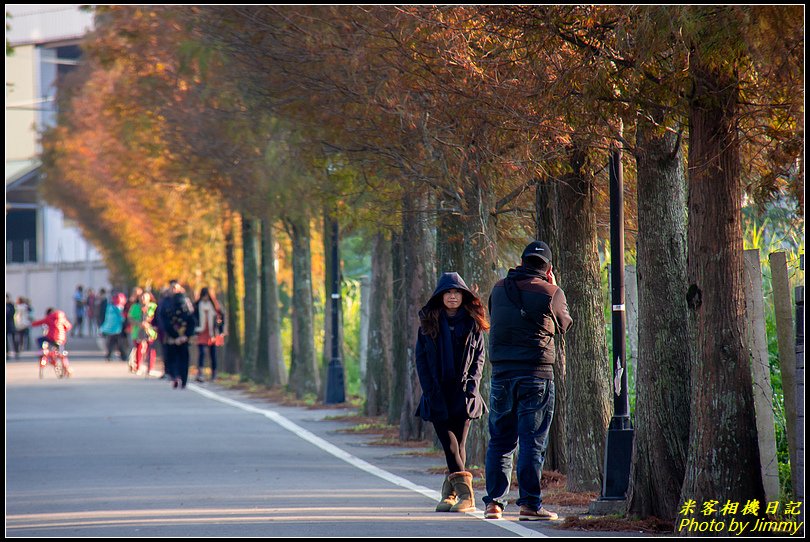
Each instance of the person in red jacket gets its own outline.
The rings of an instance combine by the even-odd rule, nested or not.
[[[48,327],[47,334],[37,340],[41,348],[43,342],[47,342],[61,346],[65,344],[68,332],[72,329],[72,324],[67,318],[64,312],[58,309],[48,308],[46,312],[46,316],[42,319],[32,322],[31,326],[43,325]]]

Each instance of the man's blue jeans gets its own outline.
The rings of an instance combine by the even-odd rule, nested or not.
[[[533,376],[520,376],[508,378],[493,376],[491,382],[489,424],[490,437],[486,457],[486,485],[487,495],[482,499],[486,503],[495,502],[504,510],[511,479],[513,453],[519,444],[517,471],[519,490],[518,506],[526,506],[537,511],[541,506],[541,476],[554,409],[555,392],[554,381]]]

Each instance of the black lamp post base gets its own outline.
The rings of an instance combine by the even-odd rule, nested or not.
[[[345,395],[344,372],[342,364],[339,360],[333,360],[329,362],[325,404],[337,404],[345,402]]]
[[[629,425],[629,418],[626,420],[615,417],[608,430],[605,457],[604,471],[605,475],[600,500],[625,500],[629,483],[634,431]]]

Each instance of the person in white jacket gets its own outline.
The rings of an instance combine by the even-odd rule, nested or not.
[[[30,329],[31,323],[29,306],[24,297],[19,297],[15,306],[14,321],[15,333],[17,334],[15,346],[15,353],[17,359],[21,350],[26,350],[30,348]]]
[[[224,335],[224,315],[212,289],[203,287],[195,304],[195,314],[198,325],[196,330],[199,353],[198,360],[198,369],[196,379],[199,383],[204,381],[205,352],[208,350],[211,362],[211,373],[210,380],[212,381],[216,378],[217,360],[216,347],[223,345]]]

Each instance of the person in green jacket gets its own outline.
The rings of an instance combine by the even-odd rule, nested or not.
[[[155,353],[149,348],[157,337],[157,332],[152,323],[157,309],[154,298],[150,292],[143,292],[138,301],[131,306],[127,316],[130,324],[130,337],[134,344],[135,354],[134,365],[130,365],[130,372],[141,374],[146,372],[150,373],[154,371]],[[144,363],[146,360],[148,364],[148,369]]]

